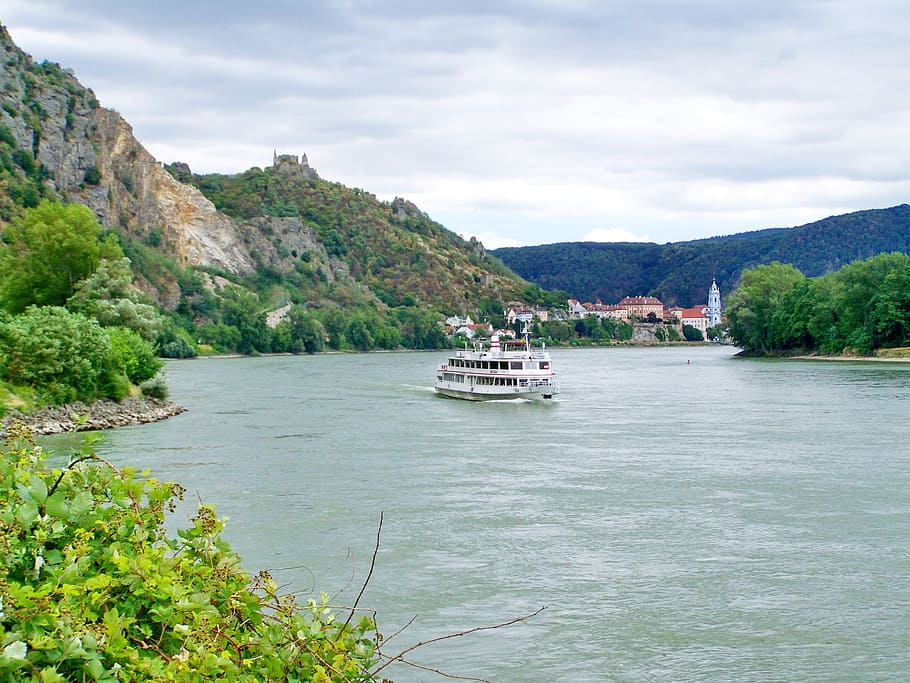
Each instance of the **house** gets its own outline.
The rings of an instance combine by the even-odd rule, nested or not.
[[[655,297],[647,296],[627,296],[620,301],[618,306],[625,309],[628,313],[629,317],[648,318],[649,314],[653,314],[655,318],[662,319],[664,311],[663,303]]]
[[[570,320],[571,319],[581,319],[588,315],[587,310],[577,299],[569,299],[567,302],[568,306],[567,307]]]
[[[706,312],[708,306],[702,306],[693,308],[676,308],[670,309],[670,313],[679,320],[682,325],[688,325],[699,330],[705,337],[707,329],[710,325],[709,318]]]
[[[517,321],[525,323],[530,323],[534,318],[534,314],[531,310],[524,308],[510,308],[506,313],[506,318],[509,325],[513,325]]]
[[[445,321],[446,326],[457,328],[464,326],[473,326],[474,323],[469,314],[463,317],[455,315],[448,318]]]

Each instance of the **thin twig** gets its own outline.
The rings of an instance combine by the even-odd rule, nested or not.
[[[407,623],[392,634],[388,637],[383,639],[383,643],[388,643],[396,637],[413,624],[418,617],[416,613]]]
[[[421,641],[409,647],[402,651],[397,655],[390,657],[388,661],[373,671],[374,675],[382,670],[395,661],[401,661],[407,653],[425,645],[482,631],[499,629],[510,625],[530,619],[542,612],[547,607],[544,606],[532,613],[495,625],[474,627],[460,632],[442,635],[425,641]]]
[[[380,539],[383,521],[383,511],[380,511],[380,517],[376,535],[376,539],[370,567],[366,578],[360,591],[351,608],[349,615],[341,631],[344,632],[352,619],[360,601],[367,587],[375,567],[380,543]]]
[[[424,665],[419,664],[415,662],[401,658],[399,661],[409,666],[437,674],[446,678],[458,680],[476,681],[482,683],[492,683],[488,679],[452,674]]]

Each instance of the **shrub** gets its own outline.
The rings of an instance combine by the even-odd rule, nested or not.
[[[325,681],[372,681],[369,668],[378,662],[378,632],[371,616],[340,618],[325,596],[301,606],[293,596],[278,595],[276,583],[266,571],[252,578],[240,566],[241,560],[222,537],[223,523],[210,505],[200,505],[191,526],[169,537],[164,514],[173,510],[186,489],[175,483],[160,483],[129,468],[119,470],[93,453],[89,440],[63,469],[49,470],[44,455],[23,430],[13,427],[12,439],[0,444],[0,625],[0,680],[40,683],[71,681]]]
[[[61,307],[33,307],[24,313],[0,323],[0,356],[5,357],[2,365],[3,379],[15,385],[35,386],[46,402],[61,403],[77,400],[91,400],[102,397],[116,397],[106,392],[118,388],[112,379],[111,342],[109,337],[97,322]]]
[[[86,185],[96,186],[100,184],[102,178],[100,170],[95,166],[90,166],[86,171],[84,177],[84,181]]]
[[[107,328],[107,333],[110,338],[113,368],[117,373],[121,372],[134,384],[139,384],[154,377],[162,367],[162,361],[156,356],[154,348],[134,330],[118,327]]]
[[[143,396],[164,401],[168,399],[169,395],[169,390],[165,378],[163,374],[159,374],[154,377],[142,383],[140,387]]]

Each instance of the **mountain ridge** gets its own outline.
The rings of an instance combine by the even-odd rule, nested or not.
[[[161,165],[137,140],[130,125],[116,112],[102,107],[92,91],[79,83],[73,72],[51,62],[38,63],[16,46],[6,28],[0,25],[0,123],[6,173],[0,184],[25,188],[0,209],[0,221],[7,221],[42,198],[61,199],[90,206],[105,229],[118,231],[139,275],[138,282],[161,306],[173,310],[181,304],[180,269],[190,268],[199,271],[211,288],[217,276],[247,287],[266,279],[274,291],[275,281],[293,275],[296,285],[285,282],[270,297],[328,305],[355,304],[382,308],[390,303],[407,302],[459,312],[476,311],[481,304],[491,311],[506,300],[520,295],[527,283],[488,255],[479,242],[463,240],[405,200],[381,202],[369,193],[320,179],[316,173],[287,172],[288,155],[274,155],[272,168],[252,169],[229,176],[207,175],[195,183],[184,164]],[[256,188],[245,188],[253,210],[243,213],[211,200],[213,182],[241,184],[253,175],[271,195],[254,198]],[[370,274],[356,256],[365,231],[342,221],[367,220],[400,261],[372,260]],[[314,192],[292,194],[297,178]],[[165,266],[153,252],[159,252],[174,263]],[[301,250],[308,260],[301,265]]]
[[[809,277],[814,277],[883,252],[896,251],[910,253],[910,205],[903,204],[883,209],[870,209],[833,216],[792,228],[772,228],[660,245],[655,243],[607,243],[585,242],[558,243],[533,247],[508,247],[492,250],[493,254],[524,278],[543,287],[564,290],[583,300],[614,302],[627,295],[652,295],[671,305],[697,305],[703,303],[709,284],[715,277],[722,291],[728,292],[735,288],[742,270],[776,261],[793,264]]]

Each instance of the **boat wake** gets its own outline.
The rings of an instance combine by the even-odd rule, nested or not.
[[[435,391],[434,386],[424,386],[404,384],[399,386],[403,389],[411,391],[427,392],[434,393]]]

